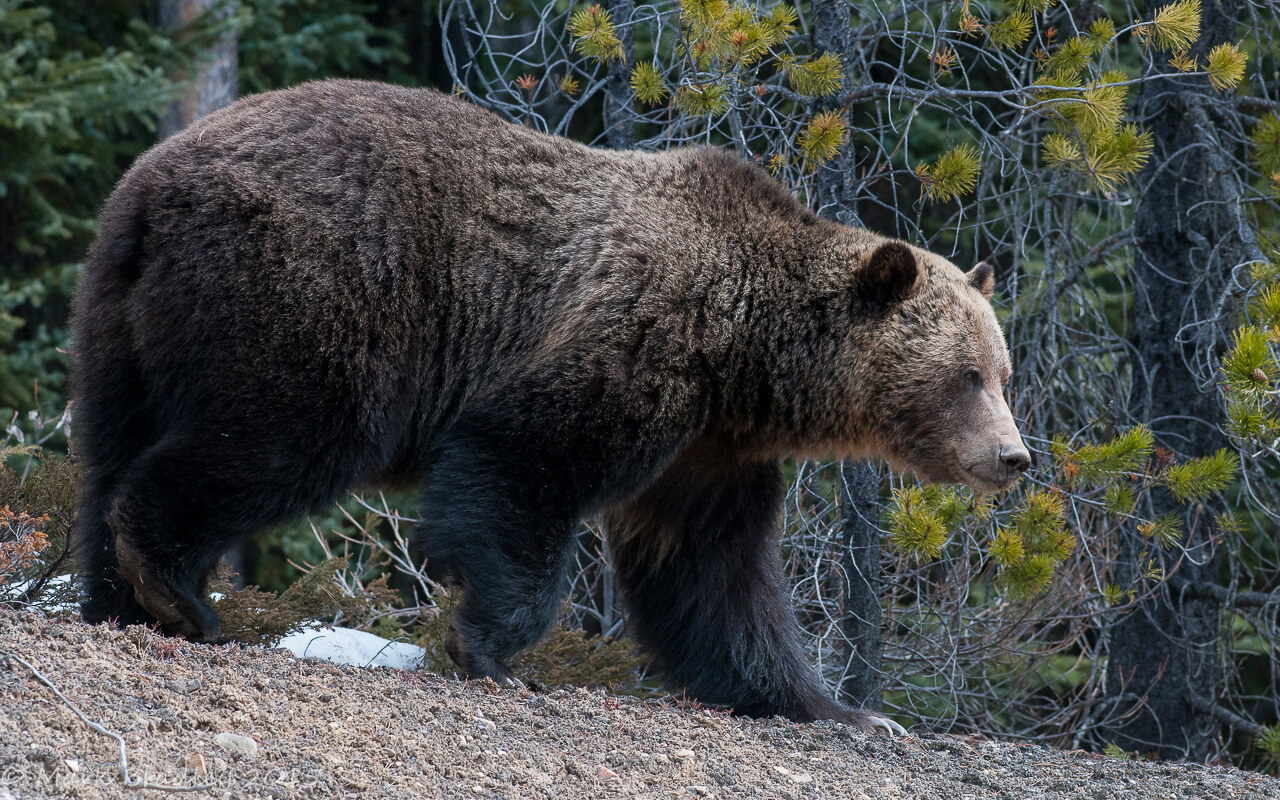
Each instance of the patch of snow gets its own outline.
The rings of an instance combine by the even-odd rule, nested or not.
[[[28,604],[37,607],[47,613],[65,613],[79,610],[78,601],[62,602],[52,602],[51,596],[60,593],[69,587],[73,580],[71,575],[64,574],[51,577],[45,585],[41,595]],[[15,600],[20,597],[31,587],[35,584],[35,580],[17,582],[4,586],[0,586],[0,600]]]
[[[392,641],[367,632],[346,628],[312,626],[282,638],[274,646],[290,650],[297,657],[319,658],[328,661],[365,667],[380,666],[409,670],[420,668],[426,652],[421,648],[408,643]]]

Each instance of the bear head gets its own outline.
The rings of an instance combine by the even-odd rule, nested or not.
[[[1007,488],[1030,464],[1030,458],[1004,396],[1011,369],[1007,346],[989,301],[994,290],[994,269],[984,261],[965,273],[944,258],[895,240],[880,240],[864,252],[852,274],[850,303],[856,324],[843,344],[847,364],[845,397],[854,398],[849,435],[855,452],[887,460],[897,470],[911,470],[927,482],[963,483],[982,493]]]

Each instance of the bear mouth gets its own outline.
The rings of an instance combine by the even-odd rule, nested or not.
[[[994,475],[977,467],[966,466],[959,458],[937,459],[930,459],[928,463],[901,457],[896,454],[883,454],[884,458],[894,470],[900,473],[913,472],[920,482],[928,484],[963,484],[979,494],[993,494],[1008,489],[1018,480],[1020,473],[1009,474],[1004,472]]]
[[[995,493],[1010,488],[1017,480],[1021,473],[1005,473],[997,477],[990,476],[970,467],[960,466],[961,475],[953,482],[962,483],[968,486],[976,492],[983,493]]]
[[[993,494],[1007,489],[1015,483],[1020,474],[1008,474],[992,475],[985,471],[956,462],[952,464],[911,465],[911,469],[922,483],[961,484],[980,494]]]

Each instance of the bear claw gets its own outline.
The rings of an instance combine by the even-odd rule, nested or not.
[[[891,737],[898,736],[904,736],[908,733],[902,725],[884,715],[861,708],[846,708],[843,713],[836,719],[853,725],[866,734],[883,734]]]
[[[905,736],[907,733],[906,729],[898,723],[890,718],[872,715],[866,719],[866,723],[875,727],[876,730],[881,731],[890,736]]]

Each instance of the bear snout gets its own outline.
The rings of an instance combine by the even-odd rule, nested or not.
[[[963,476],[959,481],[979,492],[993,492],[1005,489],[1014,483],[1031,465],[1031,455],[1016,432],[1013,437],[1001,436],[992,444],[981,445],[969,452],[970,458],[963,461]]]
[[[1011,480],[1027,470],[1031,464],[1030,454],[1024,445],[1020,441],[1015,443],[1002,443],[998,449],[998,459],[1005,475]]]

